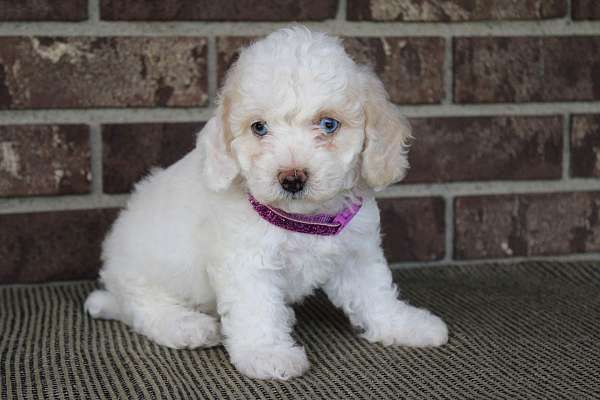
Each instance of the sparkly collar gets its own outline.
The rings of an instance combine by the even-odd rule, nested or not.
[[[263,219],[272,224],[284,229],[295,232],[325,236],[338,234],[352,219],[358,212],[362,205],[362,199],[358,197],[358,202],[352,204],[336,214],[318,214],[312,215],[288,213],[280,209],[276,208],[260,203],[250,194],[247,195],[250,203],[254,209]]]

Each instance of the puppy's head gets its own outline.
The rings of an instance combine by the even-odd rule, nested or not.
[[[369,69],[355,64],[345,52],[339,40],[321,33],[313,33],[303,28],[278,30],[242,51],[238,60],[230,70],[221,93],[216,115],[207,125],[199,140],[206,151],[204,173],[212,190],[225,190],[234,182],[240,182],[259,201],[289,210],[308,211],[317,209],[319,205],[347,192],[362,182],[375,189],[380,189],[403,178],[407,165],[404,147],[410,135],[409,125],[388,100],[384,86]]]

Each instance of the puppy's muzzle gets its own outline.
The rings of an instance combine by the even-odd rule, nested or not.
[[[308,178],[307,171],[298,169],[289,170],[283,171],[278,174],[278,179],[283,189],[288,192],[292,193],[296,193],[302,190]]]

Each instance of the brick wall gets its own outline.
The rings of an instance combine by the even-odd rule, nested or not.
[[[600,258],[600,2],[592,0],[474,0],[267,0],[164,0],[160,2],[144,0],[0,0],[0,282],[23,282],[90,277],[98,270],[99,243],[134,183],[154,165],[168,166],[193,147],[194,135],[213,112],[217,88],[238,47],[294,20],[345,37],[347,49],[357,60],[372,63],[393,99],[411,120],[417,137],[410,154],[412,168],[406,180],[380,194],[386,254],[395,265],[429,265],[529,257]]]

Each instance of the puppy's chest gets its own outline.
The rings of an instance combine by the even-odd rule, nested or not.
[[[293,235],[280,243],[275,262],[285,278],[287,286],[286,294],[291,301],[297,301],[309,294],[316,288],[324,284],[335,270],[344,264],[344,260],[354,251],[349,245],[348,241],[338,237],[327,237],[307,235]]]

